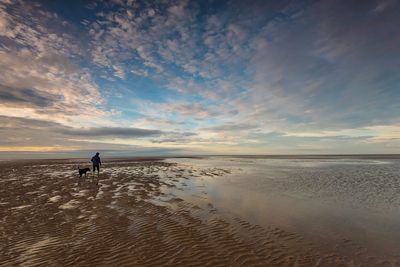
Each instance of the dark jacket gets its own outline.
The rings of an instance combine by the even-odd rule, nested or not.
[[[91,162],[92,160],[93,165],[101,165],[101,161],[99,156],[97,155],[96,155],[92,157]]]

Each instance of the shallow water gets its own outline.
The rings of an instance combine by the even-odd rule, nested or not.
[[[362,249],[367,250],[366,254],[382,257],[397,255],[400,247],[400,159],[352,159],[344,158],[322,159],[272,159],[211,157],[199,159],[170,159],[169,162],[176,162],[182,167],[219,168],[229,170],[230,174],[213,177],[207,175],[191,178],[182,190],[170,189],[179,197],[200,206],[212,204],[216,210],[232,213],[261,226],[276,225],[284,229],[298,233],[317,244],[330,248],[334,247],[342,253],[351,254]]]

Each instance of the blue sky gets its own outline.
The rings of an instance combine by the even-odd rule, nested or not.
[[[400,3],[395,0],[367,1],[160,1],[21,1],[1,0],[0,6],[0,152],[5,153],[68,153],[76,155],[83,151],[98,150],[121,155],[164,154],[303,154],[336,153],[398,153],[400,146],[400,32]]]

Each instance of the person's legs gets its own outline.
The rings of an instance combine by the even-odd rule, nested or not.
[[[99,174],[99,165],[93,165],[93,172],[94,174],[96,170],[96,168]]]

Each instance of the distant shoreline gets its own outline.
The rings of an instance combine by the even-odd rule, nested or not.
[[[281,154],[273,155],[275,154],[265,155],[211,155],[177,155],[173,156],[171,155],[149,156],[126,156],[108,157],[108,155],[101,157],[109,161],[150,161],[167,159],[180,158],[195,158],[202,159],[200,158],[219,157],[239,158],[258,159],[400,159],[400,154]],[[1,158],[2,155],[0,155],[0,162],[19,161],[25,161],[27,160],[32,161],[36,161],[49,160],[54,161],[61,160],[59,161],[76,160],[87,160],[89,157],[51,157],[47,158],[41,157],[34,157],[38,155],[29,156],[24,158],[22,157],[15,157]]]

